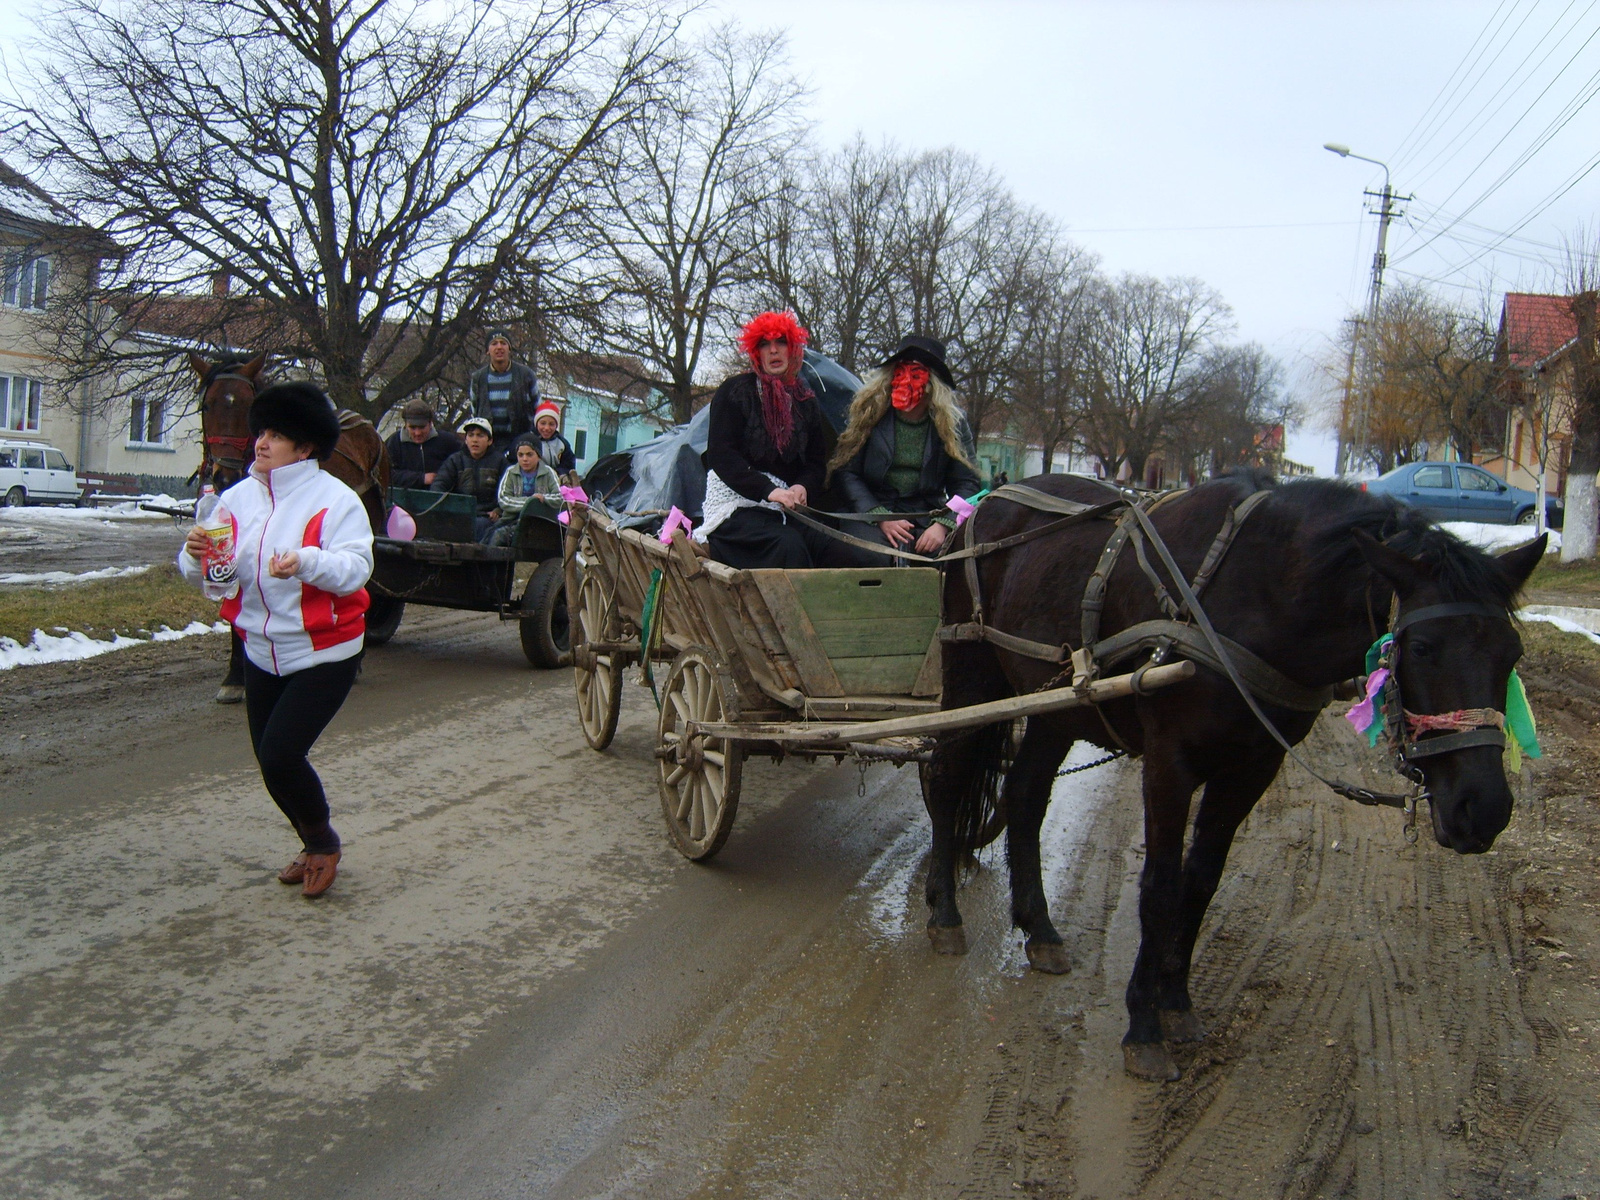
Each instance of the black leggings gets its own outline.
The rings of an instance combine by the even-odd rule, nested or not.
[[[322,783],[307,759],[309,750],[343,704],[359,671],[360,654],[345,660],[319,664],[285,676],[274,675],[245,660],[245,701],[252,743],[267,790],[299,834],[307,853],[329,854],[340,850],[340,839],[331,826],[329,808]]]

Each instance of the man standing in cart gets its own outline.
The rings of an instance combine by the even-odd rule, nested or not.
[[[493,440],[490,455],[496,467],[503,466],[516,439],[534,430],[533,415],[541,400],[535,372],[524,363],[514,362],[509,332],[501,327],[490,331],[487,344],[488,362],[471,376],[469,383],[469,404],[473,416],[487,420],[493,429]]]

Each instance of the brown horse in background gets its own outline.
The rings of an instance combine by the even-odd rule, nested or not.
[[[249,432],[248,411],[258,391],[268,385],[261,373],[266,359],[265,352],[243,362],[229,358],[214,363],[191,351],[188,363],[200,382],[203,459],[196,475],[197,488],[210,484],[220,493],[244,477],[254,459],[254,439]],[[333,455],[323,466],[328,472],[355,490],[364,504],[375,536],[385,532],[385,503],[390,481],[390,466],[383,440],[370,420],[350,411],[340,410],[342,432]],[[234,633],[228,673],[216,696],[218,703],[237,703],[243,700],[243,647]]]

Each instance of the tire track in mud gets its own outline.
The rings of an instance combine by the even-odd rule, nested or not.
[[[1075,969],[1007,1039],[1007,1054],[988,1082],[988,1103],[962,1199],[1008,1195],[1204,1198],[1269,1197],[1553,1196],[1551,1175],[1577,1177],[1573,1153],[1557,1153],[1577,1116],[1551,1063],[1563,1039],[1537,1005],[1526,1007],[1525,945],[1511,892],[1512,853],[1461,858],[1431,843],[1424,810],[1421,845],[1405,846],[1397,813],[1359,808],[1331,798],[1304,777],[1285,772],[1242,829],[1198,945],[1190,990],[1210,1035],[1196,1047],[1174,1047],[1184,1078],[1168,1086],[1136,1083],[1122,1075],[1118,1042],[1126,1024],[1120,996],[1137,942],[1137,871],[1142,865],[1136,768],[1124,768],[1091,828],[1089,854],[1051,906],[1074,951]],[[1372,765],[1330,721],[1311,737],[1312,757],[1342,772],[1363,772]]]

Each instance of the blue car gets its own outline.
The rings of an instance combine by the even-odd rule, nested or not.
[[[1378,478],[1360,483],[1362,490],[1390,496],[1418,508],[1435,521],[1464,521],[1497,524],[1533,524],[1537,496],[1533,491],[1511,486],[1479,467],[1465,463],[1417,462],[1397,468]],[[1563,507],[1559,496],[1546,498],[1546,521],[1549,528],[1561,528]]]

